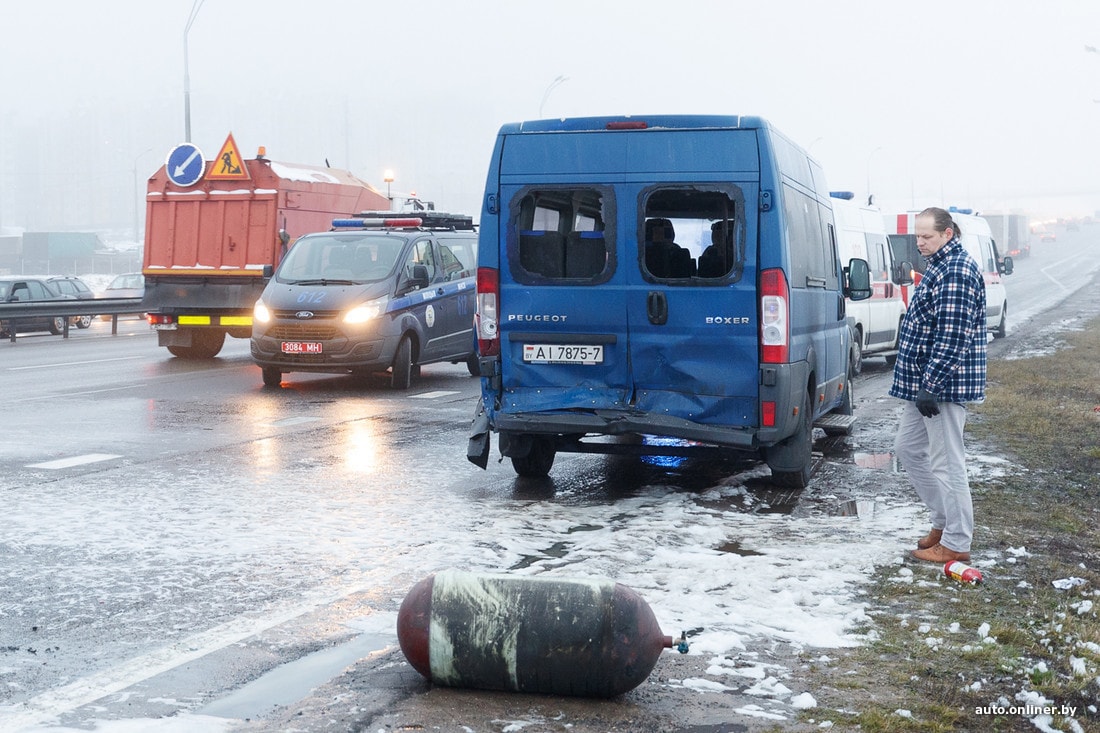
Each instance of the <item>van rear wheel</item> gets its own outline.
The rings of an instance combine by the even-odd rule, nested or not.
[[[511,457],[511,462],[515,471],[519,476],[531,478],[542,478],[548,475],[552,467],[556,453],[552,440],[548,438],[533,438],[530,449],[524,457]]]
[[[809,485],[811,475],[812,463],[813,423],[810,405],[809,393],[804,393],[800,407],[798,426],[795,433],[766,451],[765,458],[772,472],[772,483],[785,488],[802,489]]]

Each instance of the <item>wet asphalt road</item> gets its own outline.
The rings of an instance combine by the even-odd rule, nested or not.
[[[561,709],[572,730],[720,730],[753,722],[722,707],[684,703],[684,688],[648,685],[612,704],[451,691],[426,685],[394,649],[393,618],[405,590],[430,571],[453,564],[458,546],[469,566],[504,570],[563,560],[581,523],[542,534],[526,525],[532,507],[601,507],[594,517],[641,516],[642,487],[662,485],[679,498],[741,474],[755,501],[730,511],[840,517],[901,489],[888,455],[894,405],[884,397],[890,373],[880,359],[869,359],[856,385],[861,428],[850,440],[819,440],[817,483],[830,491],[780,492],[770,488],[752,459],[665,463],[586,456],[560,456],[549,481],[518,481],[505,462],[483,473],[465,461],[466,430],[476,399],[476,383],[461,365],[429,365],[407,394],[341,377],[290,374],[281,390],[264,389],[244,341],[232,340],[213,362],[189,362],[169,357],[142,323],[131,320],[114,337],[104,322],[64,340],[43,333],[0,344],[6,418],[0,422],[0,501],[6,519],[0,527],[0,729],[186,714],[250,721],[248,729],[356,730],[451,729],[500,730],[529,712],[554,731],[552,709]],[[1072,295],[1095,270],[1096,251],[1084,233],[1039,246],[1009,280],[1011,341],[1014,313],[1074,312]],[[706,659],[665,655],[654,679],[700,675]],[[782,663],[796,664],[793,651],[774,641],[764,645]]]

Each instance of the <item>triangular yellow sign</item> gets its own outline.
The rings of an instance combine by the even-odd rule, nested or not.
[[[217,157],[213,160],[205,177],[212,180],[247,180],[250,176],[241,156],[232,134],[230,133],[219,151]]]

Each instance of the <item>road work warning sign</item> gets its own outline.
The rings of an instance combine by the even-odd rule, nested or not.
[[[213,180],[229,180],[238,179],[245,180],[249,179],[247,168],[244,164],[232,134],[230,133],[221,147],[218,154],[211,162],[205,178]]]

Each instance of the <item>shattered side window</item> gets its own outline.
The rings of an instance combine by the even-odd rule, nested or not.
[[[643,272],[652,279],[688,281],[701,285],[725,283],[739,279],[743,269],[745,245],[744,204],[740,189],[734,186],[695,185],[655,188],[643,194],[643,203],[640,207],[639,242]]]
[[[610,191],[586,187],[569,188],[523,189],[512,202],[509,223],[509,252],[514,276],[517,282],[534,285],[549,282],[568,282],[572,284],[593,284],[606,281],[610,276],[613,266],[614,237],[611,231]]]

